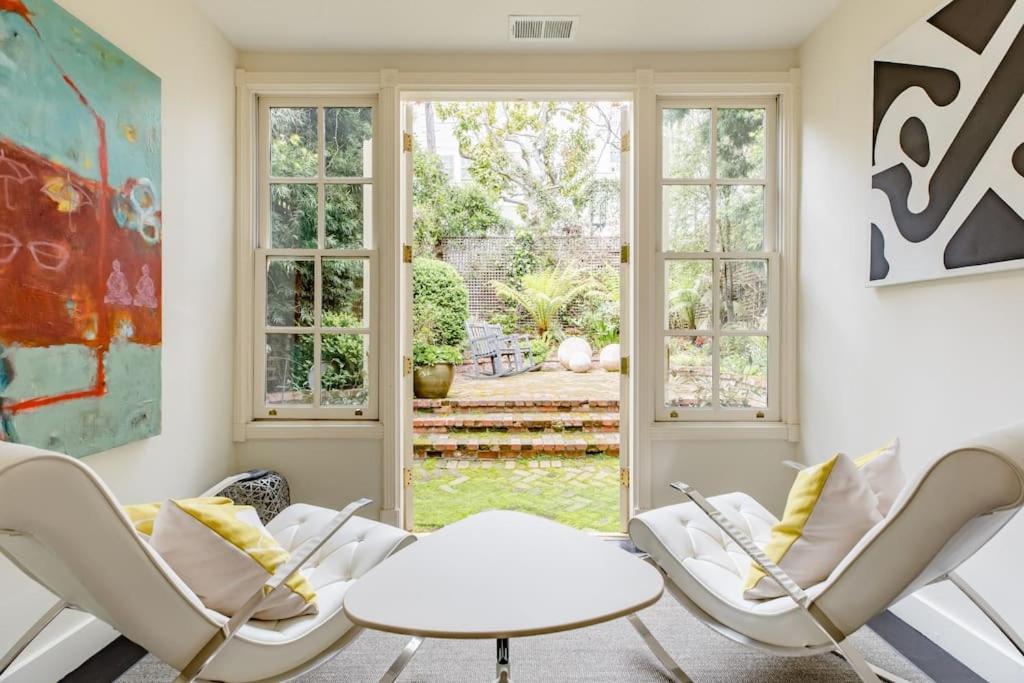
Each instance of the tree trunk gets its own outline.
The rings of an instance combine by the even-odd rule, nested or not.
[[[424,116],[426,132],[426,140],[427,148],[431,154],[436,154],[436,140],[435,117],[433,103],[429,101],[424,104]]]

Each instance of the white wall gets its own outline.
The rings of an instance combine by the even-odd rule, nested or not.
[[[230,432],[233,337],[234,72],[236,52],[188,0],[59,0],[62,6],[162,78],[163,123],[163,435],[86,458],[123,502],[139,502],[199,492],[235,468]],[[108,628],[80,614],[70,614],[53,625],[4,682],[57,680],[116,635]],[[0,559],[0,653],[55,600],[51,596]],[[43,657],[32,656],[52,647]]]
[[[869,450],[898,434],[905,448],[905,468],[912,473],[952,444],[977,432],[1024,419],[1021,396],[1024,361],[1020,340],[1024,334],[1024,271],[875,289],[866,289],[872,112],[872,54],[912,23],[936,8],[938,0],[847,0],[800,50],[804,98],[801,240],[801,379],[803,454],[808,461],[819,461],[839,450],[855,454]],[[900,606],[898,613],[989,680],[1022,680],[1024,669],[1012,661],[1010,648],[964,600],[949,591],[929,589]],[[1017,518],[960,572],[1020,630],[1024,630],[1024,589],[1019,580],[1024,518]]]

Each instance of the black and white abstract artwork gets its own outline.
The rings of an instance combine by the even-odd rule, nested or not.
[[[874,60],[874,102],[869,284],[880,285],[917,281],[1024,266],[1024,0],[952,0],[944,3],[881,50]]]

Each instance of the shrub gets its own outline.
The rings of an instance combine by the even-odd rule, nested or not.
[[[365,384],[365,353],[362,335],[330,335],[324,334],[321,343],[322,373],[321,386],[324,391],[362,389]],[[309,371],[313,364],[313,355],[314,351],[312,335],[300,335],[292,351],[292,372],[291,383],[295,389],[312,389],[309,385]],[[323,326],[344,328],[358,327],[362,324],[349,314],[324,311],[323,316]]]
[[[510,259],[510,277],[515,284],[519,284],[525,275],[535,272],[540,266],[537,253],[537,246],[534,234],[526,229],[515,232],[512,243],[512,251]]]
[[[463,357],[462,351],[457,347],[441,345],[434,345],[422,340],[414,339],[413,344],[413,361],[415,367],[428,367],[442,363],[461,364]]]
[[[422,328],[425,322],[424,318],[428,310],[431,318],[432,338],[429,343],[441,346],[453,346],[461,351],[466,341],[465,326],[469,316],[468,307],[468,291],[460,274],[451,266],[440,261],[425,257],[417,257],[413,263],[413,314],[415,327]]]
[[[543,339],[530,339],[530,346],[534,362],[541,362],[545,361],[550,353],[551,348],[547,342]]]
[[[620,327],[620,296],[619,273],[616,268],[606,266],[595,275],[597,285],[589,292],[579,307],[579,313],[571,322],[591,343],[594,348],[599,349],[619,341]]]

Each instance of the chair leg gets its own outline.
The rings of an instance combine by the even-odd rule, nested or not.
[[[1021,655],[1024,656],[1024,640],[996,610],[974,590],[972,586],[956,573],[950,573],[947,578],[952,583],[985,614],[988,619],[999,629]]]
[[[630,614],[626,618],[642,638],[647,646],[669,673],[672,678],[679,683],[691,683],[693,682],[660,643],[636,614]]]
[[[28,629],[22,637],[0,659],[0,677],[12,665],[17,658],[34,640],[64,609],[68,608],[68,603],[61,601],[54,605]]]
[[[379,683],[394,683],[398,678],[416,653],[425,639],[421,637],[412,637],[402,651],[382,677]]]
[[[857,674],[863,683],[877,683],[881,681],[888,683],[909,683],[905,679],[889,672],[865,660],[860,653],[847,639],[838,644],[838,648],[832,653],[845,660]]]

